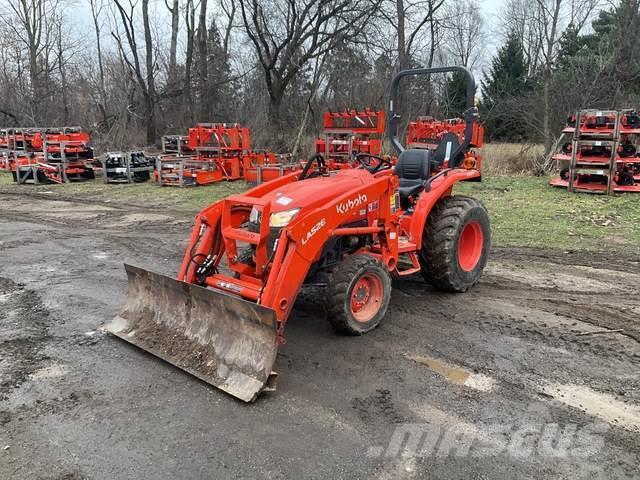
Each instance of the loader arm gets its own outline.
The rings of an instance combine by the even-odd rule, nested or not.
[[[258,202],[261,197],[283,186],[298,180],[299,172],[295,172],[265,183],[246,191],[243,195],[235,195],[214,203],[202,211],[196,216],[188,247],[183,258],[177,279],[189,283],[196,283],[196,272],[198,264],[197,260],[202,260],[208,257],[212,258],[214,267],[218,266],[225,251],[225,243],[221,242],[214,250],[217,232],[220,227],[226,201],[233,201],[237,204],[249,206],[253,203]],[[227,216],[228,221],[232,218]]]

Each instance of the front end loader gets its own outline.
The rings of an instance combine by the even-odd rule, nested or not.
[[[331,171],[320,154],[313,157],[303,169],[212,204],[198,215],[176,280],[132,266],[126,266],[129,282],[128,301],[123,311],[106,326],[106,330],[242,400],[253,402],[261,391],[274,388],[277,347],[285,342],[285,328],[303,284],[323,285],[327,318],[339,333],[362,335],[377,327],[384,318],[391,296],[391,279],[421,273],[428,284],[443,291],[464,292],[478,282],[487,260],[490,240],[488,211],[473,198],[451,195],[456,182],[478,180],[482,173],[464,160],[478,114],[473,105],[475,85],[471,72],[461,67],[401,71],[391,83],[389,137],[399,156],[395,168],[386,157],[365,154],[357,157],[360,168]],[[397,138],[399,116],[395,110],[399,83],[404,77],[460,70],[467,80],[467,127],[462,142],[436,161],[429,150],[405,150]]]

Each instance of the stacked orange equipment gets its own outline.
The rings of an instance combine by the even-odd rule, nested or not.
[[[54,156],[59,158],[63,150],[67,156],[76,156],[82,158],[89,159],[93,159],[93,150],[89,146],[90,138],[89,133],[78,127],[66,127],[59,129],[47,129],[43,131],[39,130],[32,132],[27,132],[27,140],[31,148],[35,151],[45,151]]]
[[[11,170],[15,179],[19,183],[30,181],[37,183],[64,183],[74,180],[84,180],[96,178],[93,167],[87,163],[94,159],[93,150],[89,145],[90,138],[88,133],[79,127],[63,127],[61,128],[10,128],[0,130],[0,147],[3,151],[0,157],[0,168]]]
[[[464,119],[460,118],[455,118],[443,120],[437,120],[430,116],[421,116],[415,121],[409,123],[407,133],[407,148],[437,150],[445,139],[450,139],[456,138],[458,143],[462,143],[467,125]],[[462,167],[468,169],[481,167],[482,157],[475,149],[480,148],[484,145],[484,126],[478,122],[474,122],[472,126],[471,141],[468,149],[464,153],[464,159],[461,164]]]
[[[212,123],[200,123],[189,130],[188,147],[196,152],[192,160],[215,164],[216,168],[203,171],[195,172],[197,184],[204,184],[211,183],[223,180],[237,180],[242,178],[242,155],[250,150],[249,129],[242,127],[238,124]]]
[[[551,180],[550,185],[565,188],[570,191],[608,194],[627,192],[640,192],[640,157],[638,153],[640,146],[640,113],[634,110],[596,110],[590,109],[580,111],[568,117],[566,127],[561,131],[565,139],[559,142],[560,147],[552,158],[557,162],[560,172],[560,176]]]
[[[356,155],[360,153],[366,153],[374,155],[380,155],[382,151],[382,140],[386,127],[386,114],[382,111],[377,111],[367,108],[361,112],[353,109],[337,112],[325,112],[324,117],[324,123],[323,136],[315,141],[315,152],[323,156],[329,169],[334,170],[352,167]]]
[[[205,185],[225,180],[237,180],[243,178],[243,162],[250,149],[249,129],[242,127],[238,124],[214,123],[199,123],[189,129],[188,136],[169,136],[163,137],[163,149],[170,154],[160,157],[160,168],[155,174],[160,177],[162,185]]]

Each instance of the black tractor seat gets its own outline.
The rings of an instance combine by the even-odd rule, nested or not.
[[[425,149],[409,149],[402,152],[399,156],[394,170],[399,180],[399,193],[403,204],[408,198],[419,194],[425,187],[426,183],[430,176],[431,167],[430,156],[430,151]]]
[[[446,160],[454,160],[450,157],[456,152],[460,145],[459,139],[457,135],[453,133],[447,133],[442,138],[437,147],[431,155],[431,165],[432,169],[437,166],[442,166]]]
[[[409,149],[402,152],[399,156],[394,170],[399,179],[399,194],[404,205],[409,198],[417,195],[424,189],[432,171],[443,166],[444,162],[449,159],[450,165],[453,159],[451,158],[460,146],[459,140],[457,135],[452,133],[447,133],[441,140],[436,149],[432,151],[425,149]]]

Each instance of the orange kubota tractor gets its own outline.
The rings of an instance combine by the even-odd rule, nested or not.
[[[456,182],[480,180],[479,168],[462,166],[478,116],[473,104],[475,85],[471,72],[462,67],[403,70],[391,81],[389,139],[399,155],[394,169],[387,158],[366,154],[359,156],[360,168],[330,171],[321,155],[317,155],[301,170],[212,204],[197,215],[195,225],[176,280],[126,264],[129,283],[128,301],[124,309],[105,329],[244,401],[253,401],[260,392],[273,386],[273,368],[278,346],[285,342],[285,328],[300,290],[304,283],[325,285],[327,318],[338,332],[359,336],[377,327],[385,316],[391,296],[391,279],[421,272],[426,282],[446,292],[464,292],[478,282],[487,261],[490,242],[489,216],[483,205],[473,198],[452,195]],[[396,136],[400,118],[395,109],[399,81],[406,77],[453,71],[463,72],[467,82],[466,130],[463,140],[446,159],[435,162],[428,149],[405,150]]]

